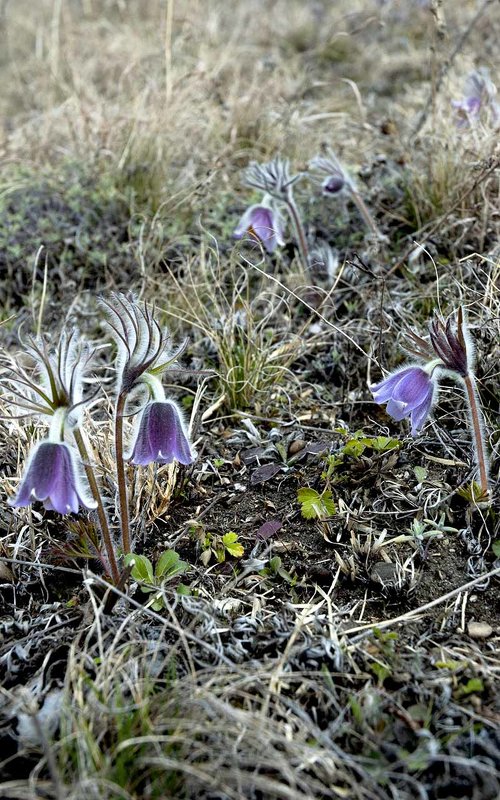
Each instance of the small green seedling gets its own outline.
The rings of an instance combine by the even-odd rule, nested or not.
[[[200,539],[203,551],[200,557],[203,564],[207,567],[213,555],[220,564],[225,561],[227,556],[231,556],[235,558],[241,558],[244,554],[244,547],[239,541],[238,533],[230,531],[221,536],[203,531],[202,537],[197,534]]]
[[[333,516],[336,512],[336,507],[330,490],[326,489],[321,493],[311,488],[303,487],[298,490],[297,497],[299,504],[300,502],[302,516],[306,519],[323,519]]]
[[[283,567],[282,560],[279,556],[274,556],[268,561],[268,566],[261,570],[260,574],[269,577],[280,577],[292,586],[296,585],[297,578],[293,576]]]
[[[164,588],[165,584],[175,577],[184,573],[190,567],[187,563],[181,560],[178,554],[173,550],[167,550],[160,557],[154,570],[151,561],[145,556],[133,554],[126,554],[125,559],[125,565],[133,564],[131,576],[139,585],[142,593],[154,593],[154,597],[149,600],[147,605],[157,612],[165,606],[163,592],[157,590]]]

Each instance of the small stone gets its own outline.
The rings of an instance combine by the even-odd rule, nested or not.
[[[288,452],[289,456],[294,455],[303,450],[306,445],[305,441],[301,439],[296,439],[290,443]]]
[[[473,621],[468,623],[467,627],[467,631],[470,637],[476,639],[485,639],[489,637],[493,634],[493,629],[491,625],[487,623],[483,622],[477,622]]]

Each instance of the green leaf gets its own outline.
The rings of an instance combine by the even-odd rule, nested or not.
[[[153,568],[150,560],[146,556],[131,554],[127,554],[125,557],[125,565],[127,566],[134,562],[134,563],[131,573],[131,577],[138,582],[154,584],[154,579]]]
[[[492,545],[492,549],[494,554],[497,558],[500,558],[500,539],[498,539],[494,541]]]
[[[366,444],[361,441],[357,439],[349,439],[343,447],[342,451],[345,455],[357,458],[363,453],[366,448]]]
[[[352,695],[348,700],[349,705],[354,719],[359,726],[363,726],[364,718],[361,706],[357,700]]]
[[[419,466],[415,466],[414,469],[414,473],[419,484],[420,483],[421,483],[427,478],[428,472],[426,468]]]
[[[377,452],[387,452],[394,449],[399,448],[401,444],[399,440],[390,437],[384,436],[379,436],[371,439],[369,446]]]
[[[459,687],[455,693],[456,698],[467,696],[473,693],[480,692],[484,692],[484,686],[483,681],[479,678],[472,678],[464,685]]]
[[[457,490],[457,494],[469,502],[473,503],[480,502],[488,499],[488,495],[484,493],[481,487],[477,482],[473,481],[470,485],[464,486]]]
[[[163,609],[164,607],[164,600],[163,596],[160,594],[155,597],[153,601],[150,605],[151,609],[155,611],[159,611]]]
[[[301,510],[302,516],[306,519],[321,519],[336,514],[336,507],[330,490],[324,490],[322,494],[311,488],[303,487],[298,490],[297,497],[298,501],[301,505]]]
[[[282,565],[282,559],[278,556],[273,556],[269,561],[269,568],[273,573],[277,575]]]
[[[467,661],[449,660],[443,661],[436,661],[435,666],[439,669],[445,669],[455,671],[459,669],[463,669],[467,665]]]
[[[227,532],[222,538],[223,543],[225,548],[229,554],[233,556],[238,558],[244,555],[244,548],[238,541],[238,534],[234,532]]]
[[[370,665],[370,670],[374,673],[377,678],[380,686],[382,685],[387,678],[391,675],[391,670],[386,666],[377,662]]]
[[[188,570],[188,564],[180,559],[179,555],[173,550],[166,550],[161,556],[157,563],[155,573],[157,579],[169,579]]]

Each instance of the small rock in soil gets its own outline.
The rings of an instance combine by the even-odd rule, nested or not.
[[[473,621],[468,623],[467,627],[467,631],[470,637],[476,639],[485,639],[492,635],[493,629],[491,625],[487,623],[483,622],[477,622]]]

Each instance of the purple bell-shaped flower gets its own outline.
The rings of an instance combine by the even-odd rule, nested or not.
[[[280,214],[273,208],[263,203],[250,206],[241,218],[239,223],[233,234],[235,239],[240,239],[248,235],[262,244],[268,253],[274,252],[277,247],[284,245],[283,234],[283,223]]]
[[[128,459],[135,465],[145,466],[153,462],[168,464],[175,460],[185,465],[191,464],[195,458],[195,454],[190,444],[181,414],[176,404],[170,400],[153,400],[147,404],[138,419],[135,426],[132,451]]]
[[[21,507],[30,505],[34,500],[42,501],[46,509],[56,511],[61,514],[77,513],[80,506],[89,509],[95,508],[96,504],[89,494],[83,482],[81,475],[81,466],[78,462],[76,453],[64,442],[42,441],[34,446],[29,457],[24,475],[15,498],[9,502],[14,507]]]
[[[436,397],[436,384],[431,375],[425,369],[415,365],[403,369],[389,375],[386,379],[371,387],[375,402],[380,404],[387,403],[386,412],[398,421],[410,416],[412,435],[415,436],[424,423],[431,409]]]

